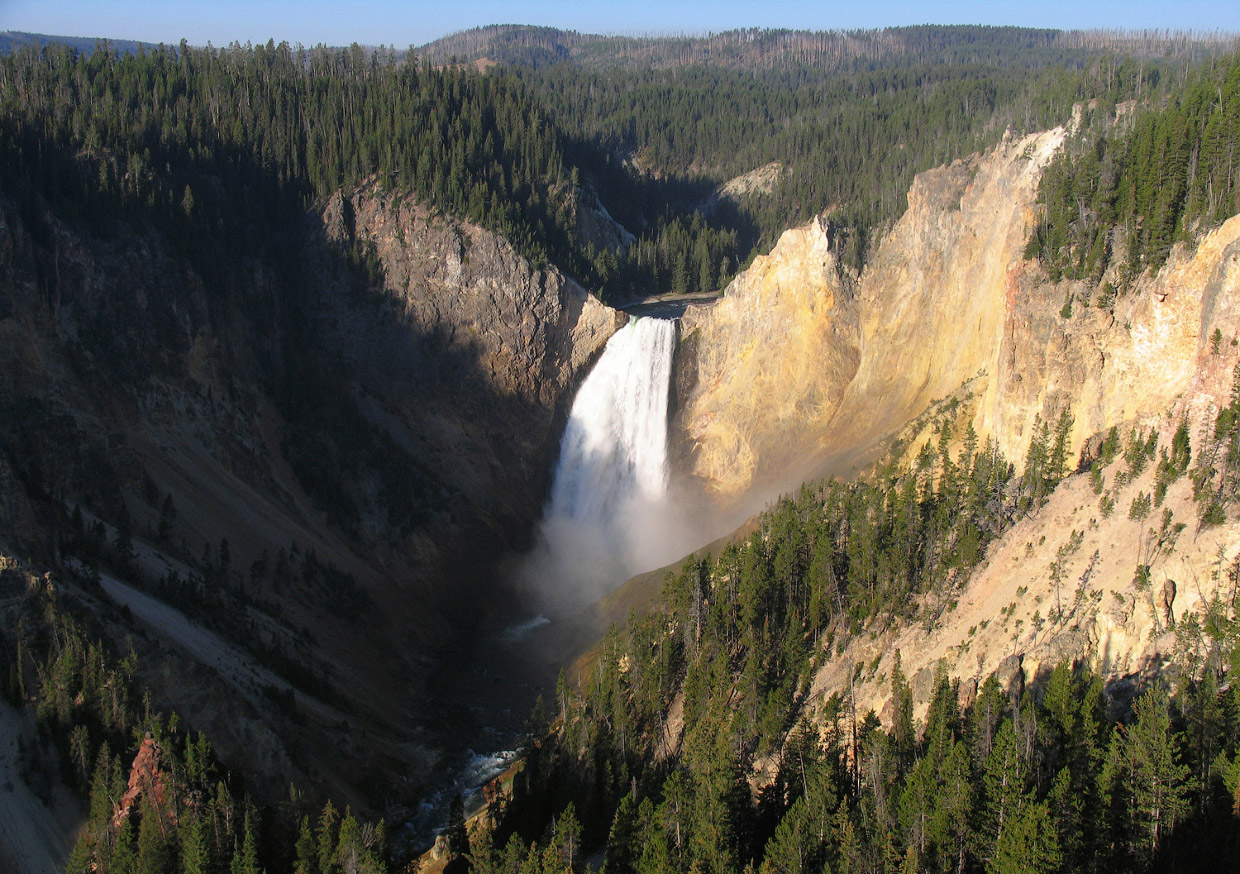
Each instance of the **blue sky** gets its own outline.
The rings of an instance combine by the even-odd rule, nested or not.
[[[699,0],[685,3],[674,0],[530,0],[526,2],[487,0],[301,0],[193,0],[0,0],[0,30],[17,30],[76,36],[97,36],[174,43],[184,37],[194,44],[286,40],[291,43],[344,45],[353,42],[401,47],[418,45],[453,32],[491,23],[530,23],[598,33],[698,33],[750,26],[814,29],[848,29],[924,23],[978,23],[1070,28],[1114,27],[1240,31],[1240,3],[1235,0],[1034,0],[962,0],[933,4],[903,0],[867,0],[844,2],[825,0]]]

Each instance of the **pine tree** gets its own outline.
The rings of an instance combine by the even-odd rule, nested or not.
[[[208,841],[205,834],[202,820],[196,812],[182,820],[180,832],[181,855],[181,874],[211,874],[213,867]]]
[[[131,818],[127,816],[123,818],[116,835],[114,844],[104,866],[109,874],[137,874],[137,863],[138,859],[133,826]]]
[[[319,874],[337,874],[339,867],[338,861],[336,856],[339,815],[329,799],[324,808],[319,819],[317,834],[317,850],[318,870]]]
[[[300,825],[295,850],[294,874],[318,874],[318,856],[316,844],[309,816],[303,816]]]
[[[1188,796],[1193,785],[1190,766],[1181,763],[1182,735],[1172,730],[1169,697],[1165,689],[1157,687],[1145,693],[1136,703],[1136,720],[1129,728],[1124,737],[1124,754],[1131,796],[1131,820],[1135,850],[1147,858],[1152,858],[1168,834],[1190,810]]]
[[[240,845],[235,848],[230,867],[230,874],[263,874],[263,870],[259,867],[257,852],[257,844],[251,812],[247,809],[244,819],[243,834]]]
[[[1017,810],[1011,811],[1009,820],[996,843],[993,855],[986,865],[987,874],[1047,874],[1059,871],[1063,860],[1059,847],[1057,833],[1045,803],[1026,801]]]
[[[174,848],[165,835],[165,824],[158,810],[144,795],[137,841],[137,874],[161,874],[172,869],[175,858]]]
[[[892,737],[894,750],[902,764],[907,765],[912,761],[916,739],[913,721],[913,702],[912,693],[902,669],[900,652],[896,650],[891,676],[891,689],[893,709],[893,718]]]
[[[469,836],[465,821],[463,799],[458,792],[452,799],[449,806],[448,821],[446,833],[448,852],[452,858],[468,855],[470,849]]]

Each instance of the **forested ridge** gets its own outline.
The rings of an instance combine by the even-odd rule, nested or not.
[[[1008,129],[1024,132],[1065,122],[1076,103],[1097,100],[1098,117],[1126,99],[1159,108],[1192,71],[1203,46],[1193,41],[1164,58],[1139,60],[1077,47],[1065,55],[1033,39],[1004,56],[1010,33],[952,31],[927,35],[912,63],[827,71],[808,63],[755,71],[686,64],[655,70],[589,69],[577,63],[493,68],[484,75],[464,66],[434,67],[402,60],[392,51],[292,49],[287,44],[198,49],[183,45],[124,55],[102,49],[88,55],[59,46],[18,48],[3,59],[0,94],[6,121],[0,133],[0,169],[12,194],[33,191],[105,235],[128,218],[156,221],[173,233],[211,276],[221,251],[267,247],[292,261],[287,239],[253,230],[293,224],[336,191],[372,182],[503,234],[535,262],[552,261],[609,299],[720,288],[754,253],[768,249],[783,230],[823,211],[833,211],[849,263],[859,269],[872,239],[900,215],[914,174],[991,144]],[[606,209],[639,238],[632,247],[611,248],[581,236],[577,214],[584,206],[582,186],[597,193]],[[734,202],[709,198],[715,185],[774,160],[783,166],[772,193]],[[1217,180],[1207,196],[1212,214],[1228,199]]]
[[[324,201],[334,191],[375,177],[457,216],[482,222],[534,256],[545,258],[549,247],[562,257],[571,257],[556,210],[565,205],[557,190],[568,176],[558,135],[534,100],[507,79],[402,64],[361,51],[297,50],[272,45],[216,50],[183,46],[124,56],[101,50],[88,56],[60,47],[19,50],[3,59],[3,168],[10,191],[31,187],[59,208],[104,232],[129,215],[184,225],[191,246],[203,238],[243,246],[253,229],[271,229]]]
[[[1124,100],[1138,100],[1141,110],[1157,111],[1183,91],[1184,79],[1203,64],[1224,69],[1236,42],[1220,34],[1209,40],[1189,34],[1083,33],[1006,28],[926,26],[850,33],[740,31],[697,38],[602,38],[536,28],[485,28],[450,37],[419,50],[423,58],[488,57],[510,66],[541,96],[565,129],[585,135],[612,154],[632,156],[640,166],[662,174],[720,182],[776,160],[785,166],[772,194],[747,199],[739,210],[739,258],[769,249],[783,230],[830,209],[846,243],[846,260],[859,269],[873,237],[901,215],[914,174],[994,144],[1006,130],[1023,133],[1067,123],[1075,104],[1093,102],[1098,119]]]
[[[568,61],[592,69],[640,69],[697,66],[753,71],[796,68],[826,73],[925,64],[996,64],[1028,67],[1072,66],[1091,53],[1126,54],[1147,59],[1172,54],[1209,55],[1214,47],[1234,43],[1234,37],[1225,33],[1126,29],[1078,31],[1038,28],[973,25],[916,25],[867,30],[812,31],[754,27],[706,34],[614,35],[586,34],[544,26],[490,25],[459,32],[409,51],[437,63],[485,61],[540,67]]]
[[[1088,248],[1116,222],[1133,230],[1132,263],[1143,266],[1145,248],[1155,249],[1152,265],[1164,260],[1172,239],[1186,239],[1202,216],[1215,223],[1234,212],[1235,172],[1233,118],[1235,54],[1213,57],[1198,66],[1181,57],[1157,62],[1116,55],[1085,57],[1070,67],[1029,64],[924,64],[829,74],[803,69],[756,73],[699,67],[637,72],[586,72],[565,63],[521,72],[568,128],[587,131],[616,153],[636,155],[641,163],[667,172],[723,180],[776,160],[785,166],[771,195],[747,198],[739,210],[757,236],[742,237],[742,246],[767,251],[782,230],[829,210],[847,238],[846,260],[860,268],[872,237],[902,215],[914,174],[994,144],[1006,131],[1029,132],[1068,123],[1075,106],[1089,107],[1090,134],[1053,164],[1043,184],[1050,210],[1030,254],[1042,255],[1058,271],[1068,258],[1106,264]],[[1131,113],[1128,124],[1113,125],[1117,106]],[[1145,217],[1140,235],[1135,232],[1138,215]],[[1073,233],[1071,253],[1064,238]]]
[[[1046,169],[1039,193],[1045,209],[1026,254],[1040,259],[1053,279],[1082,279],[1097,285],[1114,265],[1112,286],[1126,289],[1145,269],[1161,267],[1176,242],[1188,243],[1240,210],[1240,57],[1231,55],[1217,58],[1197,70],[1168,71],[1166,76],[1154,76],[1132,105],[1118,106],[1119,93],[1110,88],[1089,106],[1079,131]]]

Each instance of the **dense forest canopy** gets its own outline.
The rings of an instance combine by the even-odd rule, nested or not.
[[[1170,71],[1172,82],[1154,81],[1160,88],[1133,104],[1117,105],[1112,91],[1089,104],[1087,116],[1071,143],[1049,166],[1040,185],[1045,211],[1028,248],[1028,255],[1038,257],[1056,280],[1062,277],[1100,282],[1114,262],[1119,268],[1116,285],[1126,286],[1145,269],[1162,265],[1176,242],[1191,243],[1196,236],[1240,211],[1240,62],[1235,55],[1216,58],[1198,69]]]

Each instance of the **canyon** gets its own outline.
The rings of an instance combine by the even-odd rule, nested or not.
[[[534,267],[496,235],[367,190],[335,198],[294,233],[300,262],[295,268],[255,259],[238,265],[230,285],[212,288],[171,243],[153,230],[98,238],[49,210],[0,201],[0,405],[3,409],[0,516],[6,553],[39,563],[57,559],[57,532],[75,512],[104,549],[125,526],[134,542],[130,571],[152,587],[209,576],[228,602],[231,639],[266,660],[274,652],[300,663],[300,692],[330,699],[334,716],[312,717],[309,727],[237,694],[236,679],[202,664],[155,625],[137,625],[157,703],[191,715],[228,759],[252,771],[275,793],[291,778],[326,789],[364,809],[381,808],[391,780],[417,787],[434,772],[439,741],[423,728],[446,703],[429,684],[438,664],[478,627],[503,623],[512,603],[498,591],[479,612],[475,594],[492,581],[494,561],[525,542],[543,499],[572,391],[624,318],[554,269]],[[382,260],[386,284],[359,290],[345,264],[358,239]],[[80,596],[102,617],[125,624],[89,589]],[[357,790],[363,771],[379,774],[372,795]]]
[[[457,717],[433,682],[476,633],[494,633],[523,603],[495,567],[531,546],[574,393],[626,318],[553,267],[533,265],[499,236],[368,184],[336,195],[298,231],[300,267],[292,284],[271,263],[246,263],[232,286],[212,289],[153,231],[99,242],[56,215],[0,200],[0,440],[0,518],[10,552],[51,562],[61,547],[46,534],[76,510],[114,541],[123,524],[133,529],[136,567],[151,581],[212,566],[265,646],[312,666],[322,683],[307,726],[237,696],[237,680],[206,667],[150,623],[139,644],[158,703],[208,725],[221,754],[263,776],[270,794],[292,776],[372,811],[413,800],[438,768],[447,733],[426,726]],[[1101,285],[1049,281],[1038,263],[1025,257],[1041,172],[1069,133],[1065,128],[1004,140],[994,149],[918,175],[906,209],[859,272],[842,263],[829,213],[786,233],[709,304],[690,304],[678,326],[668,425],[671,486],[716,520],[700,536],[715,537],[777,495],[826,472],[846,473],[888,453],[911,461],[950,403],[974,433],[1020,465],[1039,423],[1068,418],[1071,467],[1085,471],[1111,426],[1154,428],[1167,446],[1182,419],[1199,438],[1229,399],[1240,350],[1240,217],[1175,250],[1158,273],[1146,272],[1110,308],[1096,305]],[[1237,522],[1198,530],[1187,480],[1169,489],[1165,508],[1188,527],[1171,538],[1123,512],[1152,482],[1152,471],[1117,488],[1114,515],[1102,516],[1084,476],[1069,477],[1047,503],[1008,529],[950,600],[923,605],[938,618],[928,625],[863,629],[814,674],[811,702],[851,688],[860,708],[890,714],[888,682],[897,650],[923,712],[939,666],[973,686],[992,673],[1024,678],[1066,656],[1091,659],[1116,680],[1162,669],[1184,651],[1173,629],[1222,590],[1240,544]],[[361,591],[351,617],[323,603],[321,588],[253,570],[312,555]],[[122,636],[128,619],[97,592],[79,596]],[[341,263],[371,257],[383,281],[358,289]],[[1073,611],[1048,624],[1043,616],[1067,579],[1075,582]],[[164,503],[176,508],[174,533],[160,534]],[[1138,564],[1154,575],[1141,586],[1133,576]]]

